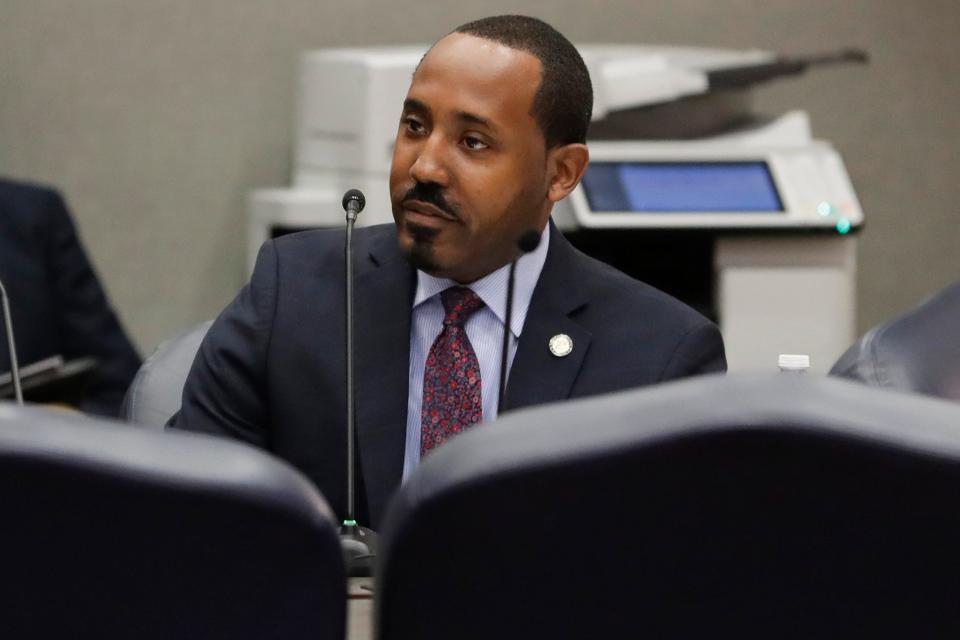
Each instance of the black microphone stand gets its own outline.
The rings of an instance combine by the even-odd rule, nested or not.
[[[508,365],[508,358],[511,332],[512,312],[515,283],[515,274],[517,259],[514,259],[510,264],[506,297],[505,316],[500,367],[500,372],[499,389],[497,410],[498,416],[502,413],[504,406],[506,389]]]
[[[372,575],[374,562],[376,557],[377,536],[372,530],[357,524],[355,509],[355,457],[355,431],[353,341],[353,270],[352,239],[353,229],[357,216],[365,205],[365,198],[359,190],[351,189],[344,196],[342,205],[346,213],[345,265],[346,269],[345,284],[346,295],[345,306],[346,330],[346,395],[347,435],[347,507],[346,516],[339,529],[341,544],[348,575],[352,577],[364,577]]]
[[[511,330],[515,281],[515,274],[517,262],[521,256],[531,252],[539,245],[541,234],[533,230],[529,230],[521,235],[516,242],[520,253],[510,264],[506,297],[505,316],[500,367],[500,374],[497,413],[499,418],[504,409],[507,384],[508,360]]]
[[[2,282],[0,282],[0,302],[2,306],[8,349],[14,393],[17,404],[23,406],[24,402],[22,393],[21,382],[12,323],[8,297]]]

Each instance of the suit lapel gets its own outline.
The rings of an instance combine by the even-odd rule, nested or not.
[[[506,407],[510,409],[562,400],[568,398],[590,344],[592,334],[570,317],[573,313],[588,303],[588,296],[577,267],[581,258],[551,222],[549,252],[533,295],[508,380]],[[572,340],[573,349],[567,356],[559,357],[552,354],[549,347],[550,339],[559,334],[565,334]]]
[[[392,228],[389,233],[379,233],[372,237],[367,251],[357,251],[355,298],[355,393],[358,449],[370,516],[375,525],[383,517],[390,494],[401,483],[405,445],[409,378],[409,353],[411,310],[416,274],[400,255]],[[506,408],[511,409],[567,399],[590,346],[592,334],[570,316],[589,301],[579,267],[582,258],[551,224],[550,250],[531,301],[508,382]],[[550,339],[557,334],[565,334],[573,340],[573,351],[565,357],[554,356],[549,349]]]
[[[401,482],[405,446],[408,393],[410,325],[414,279],[413,272],[396,249],[394,232],[376,234],[367,254],[358,252],[355,281],[355,399],[358,449],[370,516],[375,521],[381,517],[391,493]]]

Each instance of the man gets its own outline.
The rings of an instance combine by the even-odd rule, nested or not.
[[[355,238],[357,447],[359,451],[361,519],[377,528],[389,497],[425,454],[457,432],[496,415],[507,264],[518,254],[517,239],[532,229],[541,236],[538,248],[519,259],[510,346],[511,364],[505,408],[509,409],[617,390],[726,368],[718,328],[679,302],[574,250],[548,221],[552,205],[573,191],[588,164],[586,136],[593,101],[588,73],[576,50],[563,36],[538,19],[502,15],[466,24],[433,45],[415,72],[401,115],[390,179],[395,226],[389,225],[358,230]],[[342,231],[297,233],[263,245],[251,282],[211,328],[191,372],[175,427],[230,436],[267,448],[305,471],[341,515],[345,504],[345,423]]]
[[[59,354],[67,360],[85,357],[96,358],[97,365],[78,408],[89,413],[116,417],[128,386],[140,366],[140,359],[114,313],[80,242],[66,205],[58,193],[48,188],[0,179],[0,278],[8,292],[18,359],[21,366]],[[0,321],[0,372],[10,371],[5,328]]]

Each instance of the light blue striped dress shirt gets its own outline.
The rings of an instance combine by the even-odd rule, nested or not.
[[[442,329],[442,324],[445,313],[439,294],[447,288],[460,285],[453,280],[437,278],[418,270],[411,322],[408,408],[403,480],[407,479],[420,461],[421,435],[421,412],[425,365],[430,348]],[[486,304],[471,316],[465,324],[465,330],[478,359],[481,373],[481,391],[484,422],[492,421],[497,415],[500,369],[509,267],[508,265],[468,285]],[[545,262],[549,243],[549,224],[542,233],[540,243],[534,251],[519,258],[516,269],[508,368],[512,363],[533,292]]]

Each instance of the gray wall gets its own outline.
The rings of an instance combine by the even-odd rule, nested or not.
[[[960,29],[960,3],[955,0],[876,1],[860,0],[729,0],[500,2],[360,0],[347,3],[294,0],[0,0],[0,174],[56,184],[69,198],[87,244],[115,304],[142,351],[189,323],[214,315],[234,294],[245,278],[245,196],[254,187],[288,185],[298,51],[309,48],[430,41],[454,25],[484,13],[523,12],[545,18],[574,40],[762,48],[793,54],[857,45],[872,52],[872,66],[836,68],[768,87],[759,94],[759,107],[772,114],[796,107],[809,110],[817,136],[831,140],[844,156],[868,218],[860,243],[859,324],[864,328],[914,304],[929,292],[960,277],[960,234],[955,215],[959,202],[960,62],[955,43]]]

